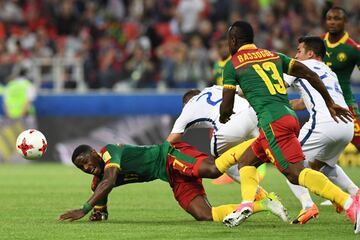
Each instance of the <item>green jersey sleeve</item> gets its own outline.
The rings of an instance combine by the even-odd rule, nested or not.
[[[112,144],[108,144],[104,149],[101,153],[102,160],[104,161],[105,165],[105,169],[108,167],[116,167],[120,169],[121,167],[121,162],[122,148],[117,145]]]
[[[284,54],[280,53],[276,53],[280,56],[282,62],[283,72],[289,74],[290,74],[291,70],[292,67],[295,61],[295,59],[289,57]]]
[[[236,78],[236,73],[235,69],[231,60],[225,64],[225,66],[223,72],[224,89],[225,88],[234,88],[235,90],[237,83],[238,85]]]

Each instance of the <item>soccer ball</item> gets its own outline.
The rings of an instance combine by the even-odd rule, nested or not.
[[[30,160],[34,160],[38,159],[43,156],[48,146],[47,141],[45,137],[40,131],[33,129],[29,129],[24,131],[18,136],[16,143],[16,148],[20,155],[21,154],[23,158]]]

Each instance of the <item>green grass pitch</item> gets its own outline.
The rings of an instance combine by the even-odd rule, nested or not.
[[[337,214],[332,207],[326,207],[320,206],[320,214],[318,219],[310,221],[307,225],[292,225],[285,223],[269,213],[261,213],[254,215],[238,227],[231,229],[225,227],[222,223],[206,222],[197,222],[180,208],[172,196],[172,192],[167,183],[158,180],[150,183],[131,184],[116,188],[111,193],[109,203],[109,220],[105,222],[89,222],[87,218],[74,222],[61,222],[56,219],[66,210],[78,208],[87,200],[91,193],[90,188],[91,176],[82,173],[74,167],[52,164],[27,164],[25,165],[0,165],[0,239],[8,240],[13,239],[42,239],[49,240],[62,239],[66,240],[93,239],[140,239],[144,240],[157,239],[182,239],[186,240],[199,239],[320,239],[354,239],[353,226],[342,214]],[[300,209],[300,205],[295,199],[288,188],[283,177],[274,168],[269,166],[267,174],[262,184],[266,189],[277,192],[290,212],[291,217],[295,217]],[[210,202],[215,206],[226,203],[235,203],[240,201],[239,184],[221,185],[212,185],[208,179],[204,181]],[[359,168],[346,168],[345,170],[356,183],[360,183]],[[320,203],[322,199],[314,197],[315,202]]]

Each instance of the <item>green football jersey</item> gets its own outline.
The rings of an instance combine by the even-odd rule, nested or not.
[[[282,54],[269,51],[269,50],[257,48],[254,44],[248,44],[241,47],[237,53],[232,56],[231,61],[227,62],[224,69],[224,88],[234,88],[239,84],[246,98],[257,114],[259,122],[259,127],[263,127],[265,125],[275,121],[285,115],[292,114],[290,115],[296,116],[295,112],[291,109],[288,98],[285,85],[283,79],[283,73],[289,73],[295,60]]]
[[[360,45],[350,38],[347,32],[338,42],[334,43],[330,43],[328,39],[330,33],[326,33],[323,37],[326,47],[326,56],[324,57],[324,61],[337,75],[346,103],[350,106],[354,104],[355,100],[352,93],[350,80],[353,70],[356,65],[360,68]]]
[[[215,63],[213,69],[213,76],[216,82],[216,85],[218,85],[222,86],[223,84],[223,71],[225,64],[229,61],[231,57],[229,56],[228,58],[224,60],[220,60]]]
[[[109,167],[115,167],[119,169],[119,173],[116,182],[116,186],[118,186],[130,183],[142,182],[146,182],[158,179],[169,182],[169,179],[167,171],[167,157],[171,156],[186,162],[193,164],[197,161],[196,157],[188,156],[169,144],[169,142],[165,142],[161,144],[144,146],[109,144],[102,148],[99,154],[104,162],[105,164],[105,169]],[[91,188],[94,191],[101,182],[103,177],[94,176]],[[97,202],[95,207],[101,207],[107,204],[107,196]]]
[[[168,178],[166,170],[166,163],[167,155],[171,148],[170,144],[167,141],[162,144],[145,146],[123,145],[108,144],[101,150],[100,154],[105,164],[105,169],[108,167],[116,167],[120,170],[116,185],[118,186],[129,183],[140,182],[146,182],[158,179],[168,181]]]

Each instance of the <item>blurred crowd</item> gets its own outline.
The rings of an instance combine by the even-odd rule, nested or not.
[[[294,56],[298,37],[303,35],[324,33],[324,13],[332,4],[346,9],[350,17],[346,28],[352,38],[359,42],[360,36],[360,1],[290,0],[0,0],[0,83],[5,84],[18,65],[31,71],[33,60],[37,58],[51,59],[56,57],[68,59],[81,59],[83,68],[84,78],[87,88],[92,89],[106,88],[110,89],[133,88],[176,88],[203,87],[215,83],[212,71],[213,65],[219,58],[216,41],[225,34],[230,24],[237,20],[248,20],[255,29],[255,43],[260,47],[278,51]],[[77,88],[76,83],[71,83],[71,67],[64,72],[64,88]]]

